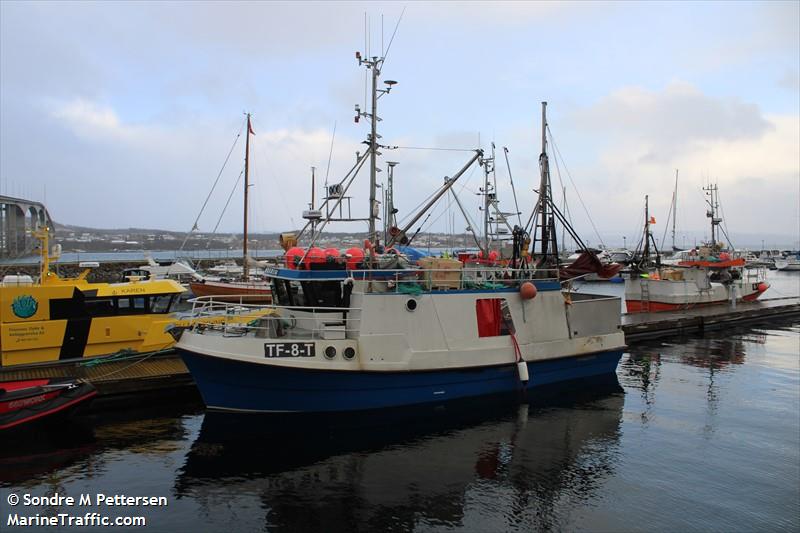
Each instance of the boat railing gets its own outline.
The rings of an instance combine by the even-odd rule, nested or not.
[[[352,270],[348,272],[354,281],[360,282],[358,290],[368,293],[392,293],[417,294],[430,292],[476,290],[499,290],[516,288],[525,281],[542,281],[559,282],[557,270],[541,270],[513,269],[500,266],[485,266],[478,268],[437,268],[361,270]]]
[[[268,339],[318,339],[339,340],[349,338],[359,329],[360,319],[360,308],[350,307],[326,307],[286,306],[267,304],[255,304],[244,301],[235,302],[230,296],[224,296],[225,302],[214,296],[192,298],[191,327],[194,331],[203,332],[207,330],[219,332],[226,336],[252,336]]]

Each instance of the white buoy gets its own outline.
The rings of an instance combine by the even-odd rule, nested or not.
[[[523,359],[522,361],[517,362],[517,369],[520,381],[525,382],[529,382],[529,375],[527,365]]]

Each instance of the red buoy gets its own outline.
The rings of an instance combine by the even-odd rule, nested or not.
[[[536,286],[532,282],[526,281],[520,287],[520,295],[523,300],[529,300],[535,298],[538,292]]]
[[[488,255],[488,259],[491,261],[496,261],[499,257],[499,253],[495,250],[491,250]]]
[[[336,259],[340,257],[340,253],[338,249],[334,248],[328,248],[324,250],[324,254],[326,258],[331,258]]]
[[[364,251],[359,248],[353,247],[345,251],[347,258],[347,268],[351,270],[358,268],[358,264],[362,262],[365,256]]]
[[[285,258],[285,263],[287,268],[292,269],[296,268],[296,262],[303,257],[304,253],[303,249],[299,247],[293,247],[286,251]]]
[[[317,247],[311,247],[308,251],[305,262],[305,268],[310,270],[310,265],[314,263],[325,263],[325,254],[323,250]]]

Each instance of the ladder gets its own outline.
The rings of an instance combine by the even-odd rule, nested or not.
[[[649,313],[650,311],[649,279],[644,278],[640,278],[640,287],[641,297],[640,295],[641,303],[641,311]]]

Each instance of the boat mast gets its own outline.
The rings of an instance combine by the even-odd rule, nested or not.
[[[252,131],[251,120],[251,115],[247,112],[247,123],[244,178],[244,208],[243,231],[243,280],[246,281],[249,279],[249,269],[247,260],[248,256],[248,200],[249,178],[249,153],[250,135]]]
[[[673,195],[673,207],[672,212],[673,216],[672,225],[672,245],[673,251],[676,250],[675,238],[676,234],[677,205],[678,179],[678,169],[676,169],[675,187]],[[662,244],[662,250],[664,247],[663,242]]]
[[[387,188],[385,192],[385,200],[384,229],[384,242],[388,242],[392,228],[396,228],[396,216],[397,210],[394,206],[393,197],[393,179],[394,167],[400,163],[393,161],[388,161],[387,164]]]
[[[386,87],[385,89],[378,89],[378,82],[385,57],[374,56],[370,59],[363,58],[360,52],[356,52],[356,57],[360,64],[371,70],[372,78],[371,112],[361,111],[357,104],[355,108],[356,112],[355,120],[357,123],[360,117],[370,118],[370,133],[368,139],[370,154],[370,186],[369,209],[369,239],[376,247],[379,243],[379,238],[376,228],[376,221],[379,217],[379,203],[376,198],[377,180],[377,175],[380,171],[377,167],[377,159],[379,146],[378,142],[377,123],[380,119],[377,113],[377,102],[380,96],[389,93],[391,89],[397,82],[393,80],[385,80]]]
[[[718,217],[718,210],[719,206],[718,201],[718,188],[716,184],[711,184],[703,188],[703,190],[708,197],[706,201],[710,208],[707,212],[707,217],[711,219],[711,246],[712,250],[716,250],[717,243],[718,231],[717,227],[721,222],[721,218]]]
[[[551,214],[552,196],[550,185],[549,160],[547,153],[547,125],[546,110],[547,102],[542,102],[542,149],[539,159],[541,177],[537,209],[539,219],[538,226],[539,234],[534,233],[534,254],[537,237],[541,242],[539,257],[539,267],[545,269],[558,268],[558,254],[557,237],[554,226],[555,208]]]
[[[312,213],[315,209],[315,173],[316,167],[311,166],[311,200],[309,208]],[[316,220],[311,220],[311,239],[313,240],[315,236]]]
[[[490,198],[490,185],[489,176],[491,171],[488,160],[483,160],[482,162],[484,166],[484,176],[485,174],[483,191],[484,199],[484,237],[483,241],[484,241],[483,251],[487,259],[490,246],[489,228]]]
[[[649,247],[650,239],[650,226],[649,203],[649,197],[647,194],[645,197],[645,217],[644,236],[643,259],[646,266],[649,262],[650,254],[650,245]]]

